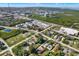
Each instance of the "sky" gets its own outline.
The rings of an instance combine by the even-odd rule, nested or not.
[[[8,3],[10,4],[6,3],[0,3],[0,7],[9,7],[7,6],[12,7],[79,7],[79,3]]]

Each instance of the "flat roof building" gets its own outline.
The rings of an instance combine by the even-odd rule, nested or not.
[[[79,31],[78,31],[74,29],[61,27],[59,31],[59,32],[64,33],[66,33],[68,35],[75,35],[79,33]]]

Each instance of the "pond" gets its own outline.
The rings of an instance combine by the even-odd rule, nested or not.
[[[13,30],[9,29],[4,29],[3,31],[7,32],[11,32]]]

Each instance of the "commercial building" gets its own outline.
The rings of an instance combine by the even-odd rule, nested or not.
[[[68,35],[78,35],[79,31],[78,31],[74,29],[61,27],[59,31],[59,32],[64,33],[66,33]]]

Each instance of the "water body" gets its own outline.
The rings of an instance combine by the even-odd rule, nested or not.
[[[9,29],[4,29],[3,31],[7,32],[11,32],[13,30]]]

